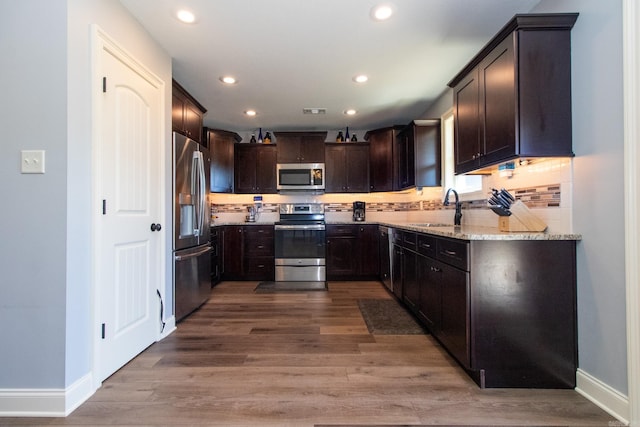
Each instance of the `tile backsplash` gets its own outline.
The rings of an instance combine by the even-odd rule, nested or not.
[[[498,216],[486,207],[491,188],[505,188],[518,200],[520,200],[548,225],[549,232],[573,233],[571,217],[572,168],[571,159],[552,159],[530,165],[517,167],[511,177],[502,177],[497,173],[483,177],[483,192],[471,196],[461,194],[463,213],[462,224],[497,227]],[[262,212],[258,215],[258,221],[278,221],[278,207],[280,203],[307,202],[324,203],[327,221],[350,221],[353,201],[366,201],[366,217],[368,221],[453,222],[453,206],[444,207],[442,203],[443,187],[383,193],[302,195],[263,194]],[[215,222],[235,222],[244,220],[248,206],[253,206],[253,195],[227,194],[210,194],[211,214]]]

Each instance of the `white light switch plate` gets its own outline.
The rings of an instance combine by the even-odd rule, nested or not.
[[[21,150],[21,173],[41,174],[45,173],[45,150]]]

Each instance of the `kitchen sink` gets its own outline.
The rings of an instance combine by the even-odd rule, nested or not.
[[[410,226],[429,227],[453,227],[453,224],[437,223],[411,223]]]

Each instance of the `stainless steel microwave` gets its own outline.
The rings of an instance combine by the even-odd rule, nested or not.
[[[325,189],[325,167],[324,163],[288,163],[284,164],[277,164],[277,190],[309,190],[316,191]]]

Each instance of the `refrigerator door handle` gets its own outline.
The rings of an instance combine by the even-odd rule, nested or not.
[[[206,179],[205,175],[203,153],[200,151],[198,151],[199,155],[198,157],[199,169],[199,182],[200,200],[200,204],[199,231],[200,231],[199,235],[202,236],[204,232],[203,230],[205,222],[205,218],[206,210],[205,212],[206,204]]]
[[[191,173],[191,191],[196,198],[194,205],[195,205],[195,217],[193,234],[196,236],[200,236],[203,225],[202,208],[202,190],[200,181],[201,179],[203,167],[202,166],[202,154],[199,150],[193,153]]]
[[[186,255],[176,255],[175,258],[176,261],[181,261],[200,256],[208,252],[211,252],[212,248],[211,246],[208,246],[200,250],[193,252],[190,253]]]

